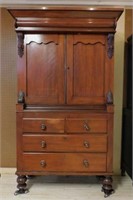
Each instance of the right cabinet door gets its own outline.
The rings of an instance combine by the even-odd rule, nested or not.
[[[67,38],[67,103],[70,104],[83,104],[98,105],[105,104],[106,98],[106,88],[107,90],[106,84],[108,80],[108,75],[109,73],[107,68],[106,70],[106,59],[107,55],[106,50],[106,36],[104,35],[97,34],[95,35],[91,34],[85,35],[87,34],[76,34],[74,35],[68,35]]]

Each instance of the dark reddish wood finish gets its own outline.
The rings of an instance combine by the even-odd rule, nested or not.
[[[64,60],[64,36],[62,35],[52,34],[54,35],[48,34],[42,34],[44,35],[36,34],[32,35],[28,34],[25,34],[25,38],[24,43],[25,50],[23,58],[22,66],[24,75],[22,80],[22,76],[21,71],[18,77],[18,78],[21,82],[20,86],[17,90],[22,90],[25,94],[25,100],[27,104],[64,104],[64,92],[65,94],[64,87],[64,66],[63,68]]]
[[[67,86],[67,103],[70,104],[91,104],[89,105],[98,104],[105,104],[105,95],[106,97],[105,90],[105,86],[106,88],[105,82],[108,71],[107,70],[105,74],[105,61],[106,47],[105,45],[106,41],[106,37],[103,35],[98,34],[96,35],[92,34],[86,35],[79,34],[81,35],[69,35],[67,39],[68,39],[67,48],[67,56],[68,54],[67,61],[67,79],[68,77]]]
[[[23,170],[30,171],[48,171],[67,172],[94,172],[92,171],[99,172],[106,172],[106,154],[95,153],[91,154],[81,153],[44,153],[46,154],[23,153],[22,160],[23,158]],[[86,165],[85,163],[86,160]]]
[[[17,194],[26,192],[26,175],[45,175],[49,174],[62,175],[105,175],[102,188],[106,197],[113,192],[111,175],[113,174],[113,118],[114,108],[113,104],[114,50],[114,35],[116,27],[116,23],[123,10],[119,8],[91,8],[84,6],[45,6],[43,8],[9,9],[9,11],[16,21],[15,26],[18,38],[18,66],[17,70],[18,78],[18,92],[17,117],[17,162],[18,188]]]
[[[16,19],[16,31],[37,32],[42,32],[46,31],[55,32],[55,31],[62,32],[66,31],[69,32],[79,32],[77,31],[84,32],[115,32],[116,25],[116,21],[120,16],[123,10],[124,9],[118,8],[93,8],[93,9],[86,6],[64,6],[66,7],[60,6],[45,6],[44,4],[43,8],[31,8],[27,9],[23,8],[17,9],[18,8],[10,9],[9,10],[9,11],[14,18]]]
[[[23,130],[24,134],[26,132],[37,133],[41,132],[42,133],[47,133],[51,132],[62,133],[64,132],[64,119],[52,118],[53,119],[49,118],[30,118],[32,119],[23,118]]]
[[[28,152],[72,152],[107,152],[107,136],[105,135],[101,135],[99,136],[98,134],[94,136],[86,134],[78,135],[58,135],[52,134],[46,135],[38,134],[40,135],[32,134],[24,134],[22,139],[23,147],[23,151]]]
[[[101,118],[97,119],[95,117],[93,118],[67,118],[66,121],[66,132],[75,133],[91,133],[89,134],[94,133],[107,133],[107,120]]]

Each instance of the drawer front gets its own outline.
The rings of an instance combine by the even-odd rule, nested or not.
[[[44,132],[42,133],[52,132],[63,133],[64,131],[64,119],[53,119],[49,118],[39,119],[35,119],[23,118],[23,132]]]
[[[78,119],[79,118],[75,119],[69,118],[66,120],[66,131],[69,132],[74,133],[72,132],[77,133],[82,133],[80,132],[87,133],[87,132],[94,133],[92,132],[97,133],[106,133],[107,131],[107,120],[103,119],[80,119],[82,118]]]
[[[91,135],[85,134],[83,135],[62,135],[64,136],[58,135],[44,135],[46,136],[38,135],[23,135],[22,142],[23,140],[23,151],[32,151],[53,152],[59,152],[57,151],[64,152],[62,151],[71,152],[106,152],[107,150],[107,136],[105,135]]]
[[[100,153],[102,154],[89,153],[91,154],[85,153],[44,153],[40,154],[23,154],[23,170],[26,171],[37,171],[56,172],[105,172],[106,170],[106,154]]]

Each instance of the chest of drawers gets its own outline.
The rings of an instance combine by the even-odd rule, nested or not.
[[[99,8],[91,8],[83,6],[79,7],[70,6],[66,7],[60,6],[49,6],[44,9],[9,9],[9,11],[15,19],[15,26],[18,38],[18,66],[17,70],[18,82],[17,124],[17,173],[18,190],[15,194],[26,193],[26,184],[27,176],[32,175],[95,175],[104,176],[102,189],[106,197],[113,193],[112,183],[113,165],[113,116],[114,112],[113,97],[113,65],[114,35],[117,21],[123,10],[116,8],[111,9]]]
[[[27,117],[24,116],[28,113],[24,113],[24,115],[21,119],[21,125],[22,127],[20,135],[21,139],[21,157],[19,166],[21,167],[17,170],[28,172],[28,174],[33,173],[39,172],[41,174],[49,174],[53,173],[62,174],[66,173],[70,174],[83,173],[95,173],[99,174],[101,172],[106,173],[107,171],[108,140],[109,136],[108,129],[108,117],[106,114],[102,115],[95,114],[83,117],[81,117],[85,114],[74,114],[71,118],[72,112],[71,114],[63,113],[54,113],[53,116],[63,115],[59,118],[52,117],[52,118],[47,117],[47,113],[43,114],[39,117],[39,112],[37,118],[33,116],[33,114],[29,112]],[[109,158],[111,159],[111,155]]]
[[[113,157],[112,152],[112,145],[111,143],[113,139],[112,131],[113,119],[113,113],[108,113],[101,111],[80,110],[67,110],[67,112],[64,110],[58,111],[54,110],[49,110],[39,111],[25,110],[24,112],[22,111],[17,112],[17,125],[18,129],[17,131],[18,135],[17,135],[19,143],[18,144],[18,152],[19,152],[17,160],[18,163],[17,174],[25,174],[25,176],[32,175],[90,175],[112,175],[112,161]],[[20,176],[21,178],[24,176]]]

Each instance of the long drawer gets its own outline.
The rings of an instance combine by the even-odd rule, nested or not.
[[[71,133],[75,132],[73,133],[82,133],[80,132],[85,133],[89,132],[92,133],[106,133],[107,131],[107,120],[103,119],[95,119],[87,118],[89,119],[77,118],[69,118],[67,119],[66,120],[66,131]]]
[[[51,134],[47,135],[23,135],[22,139],[23,147],[23,151],[28,151],[52,152],[96,152],[106,152],[107,150],[107,136],[105,135],[90,135],[86,134],[78,135],[60,135]]]
[[[44,132],[42,133],[52,132],[63,133],[64,131],[64,119],[60,119],[48,118],[23,118],[23,132]]]
[[[22,167],[24,171],[33,171],[60,172],[105,172],[106,170],[106,154],[102,153],[97,154],[95,153],[41,153],[43,154],[39,153],[24,153],[23,156],[23,165]]]

